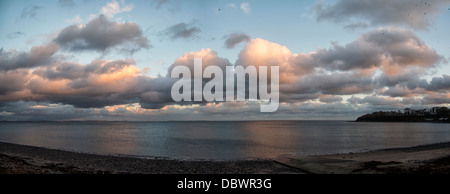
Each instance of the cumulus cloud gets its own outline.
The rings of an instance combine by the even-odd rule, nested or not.
[[[174,81],[168,78],[152,78],[141,74],[139,69],[135,65],[135,61],[131,59],[110,61],[108,60],[95,60],[88,64],[79,64],[71,62],[65,62],[39,67],[35,71],[25,70],[21,70],[2,72],[0,88],[0,100],[10,102],[23,100],[28,101],[35,101],[66,104],[81,108],[99,108],[107,106],[134,103],[141,103],[148,106],[149,103],[163,104],[172,102],[170,95],[170,88]]]
[[[426,29],[431,25],[430,21],[438,15],[443,9],[442,8],[450,4],[449,0],[440,0],[430,1],[422,0],[416,1],[404,0],[388,1],[390,0],[372,1],[350,0],[339,0],[334,3],[328,3],[324,1],[318,1],[313,8],[319,21],[326,20],[339,23],[344,22],[360,21],[361,18],[374,26],[381,25],[401,25],[410,27],[414,29]]]
[[[286,83],[293,82],[303,75],[312,72],[313,68],[310,60],[310,56],[306,54],[294,54],[285,46],[265,40],[260,38],[257,38],[250,41],[248,45],[240,52],[238,62],[237,60],[236,65],[241,65],[245,67],[250,66],[254,66],[258,68],[260,66],[279,66],[280,75],[279,76],[280,83]],[[270,77],[270,74],[267,75]]]
[[[171,26],[162,31],[161,33],[169,37],[174,40],[177,39],[189,39],[196,38],[198,33],[202,32],[201,31],[200,28],[190,25],[192,24],[187,24],[183,22]]]
[[[431,81],[428,86],[427,86],[424,88],[430,91],[450,91],[450,76],[448,75],[442,75],[442,77],[433,77]]]
[[[282,85],[280,89],[282,91],[286,94],[292,94],[293,97],[296,94],[313,94],[317,93],[339,95],[345,95],[362,93],[369,93],[373,91],[374,87],[372,77],[358,76],[351,72],[335,72],[330,74],[316,73],[305,76],[300,79],[295,83],[291,85]]]
[[[60,48],[70,51],[80,51],[91,50],[104,52],[110,49],[124,49],[131,45],[134,49],[149,48],[148,40],[143,36],[139,27],[134,23],[118,23],[110,21],[106,16],[98,16],[85,24],[68,26],[61,31],[56,38],[46,45],[32,47],[28,52],[0,49],[0,114],[2,118],[16,114],[28,118],[41,114],[55,115],[64,109],[70,111],[73,116],[66,114],[61,119],[73,118],[84,115],[108,115],[112,117],[123,115],[168,115],[196,112],[196,116],[210,116],[227,114],[242,118],[250,111],[257,113],[252,116],[264,116],[257,114],[260,104],[253,102],[185,102],[174,104],[171,95],[171,87],[177,80],[169,77],[173,67],[186,66],[193,72],[194,58],[202,58],[203,68],[210,66],[218,66],[223,70],[228,66],[279,66],[280,90],[280,106],[278,115],[298,114],[313,110],[318,117],[327,109],[340,107],[345,109],[341,115],[351,114],[356,111],[371,110],[370,107],[385,109],[411,104],[431,105],[449,103],[450,75],[437,76],[428,80],[423,77],[432,68],[443,61],[443,57],[438,54],[412,31],[399,28],[381,28],[361,34],[359,38],[345,45],[334,43],[328,49],[318,49],[309,53],[293,53],[288,47],[261,38],[251,39],[246,35],[238,33],[228,35],[224,45],[232,47],[243,42],[248,42],[239,53],[237,61],[233,64],[227,59],[219,56],[217,52],[208,48],[185,53],[174,61],[170,67],[166,76],[153,78],[147,75],[137,67],[134,59],[112,60],[95,59],[86,64],[70,61],[56,55]],[[193,31],[187,23],[178,34],[175,28],[166,29],[170,38],[184,38],[182,30]],[[157,114],[149,109],[159,109]],[[204,85],[209,79],[202,79]]]
[[[355,41],[343,46],[335,44],[329,49],[319,49],[313,56],[314,60],[321,66],[328,69],[345,71],[355,69],[362,69],[381,68],[385,74],[392,75],[397,75],[404,71],[405,67],[430,67],[440,62],[443,58],[434,50],[420,39],[414,32],[399,28],[381,28],[364,34]]]
[[[29,79],[30,74],[28,70],[20,69],[22,70],[13,70],[8,72],[4,72],[0,71],[0,95],[4,95],[9,93],[23,90],[25,85]]]
[[[0,49],[0,70],[6,71],[9,70],[25,68],[31,68],[35,67],[49,64],[54,59],[52,58],[59,49],[58,45],[53,43],[49,43],[51,44],[40,46],[33,46],[29,52],[20,52],[15,50],[5,51],[2,49]]]
[[[251,40],[250,36],[246,34],[242,33],[233,33],[227,36],[226,37],[225,43],[224,43],[226,48],[231,49],[235,47],[237,45],[244,42],[250,42]]]
[[[189,68],[191,72],[194,72],[194,59],[197,58],[202,58],[202,68],[204,69],[209,66],[216,66],[220,67],[224,72],[226,68],[226,66],[232,66],[228,59],[222,58],[218,56],[216,52],[208,48],[209,49],[203,49],[199,51],[195,51],[186,53],[182,56],[176,59],[174,63],[169,67],[168,72],[168,77],[170,77],[170,74],[175,67],[178,66],[185,66]]]
[[[413,97],[418,94],[416,93],[411,90],[406,86],[397,85],[393,87],[390,87],[389,89],[382,93],[383,95],[393,97]]]
[[[97,51],[104,52],[114,48],[118,48],[131,53],[135,52],[143,48],[150,48],[149,40],[145,37],[143,35],[141,28],[134,22],[119,23],[111,21],[104,15],[101,15],[94,18],[86,24],[81,25],[77,24],[71,25],[60,31],[60,32],[54,40],[57,43],[64,49],[72,51]]]

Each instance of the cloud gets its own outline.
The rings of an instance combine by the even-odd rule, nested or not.
[[[29,52],[20,52],[13,50],[7,51],[5,52],[2,48],[0,51],[0,71],[5,71],[17,69],[27,68],[31,68],[49,64],[54,60],[52,58],[59,49],[58,45],[53,43],[49,43],[51,44],[40,46],[33,46]]]
[[[338,23],[351,21],[359,21],[364,20],[368,22],[373,26],[386,25],[401,25],[410,27],[414,29],[426,29],[432,24],[429,22],[433,19],[443,10],[442,7],[447,7],[450,3],[448,0],[423,1],[421,0],[417,1],[403,0],[390,1],[386,0],[378,1],[343,0],[339,0],[334,3],[328,3],[324,1],[318,1],[313,8],[317,16],[318,21],[326,20]]]
[[[7,72],[0,71],[0,95],[4,95],[9,93],[23,90],[24,88],[25,83],[28,81],[30,74],[28,70],[20,69],[22,70],[15,70]]]
[[[367,104],[374,105],[393,106],[400,106],[402,105],[402,101],[394,98],[389,97],[375,96],[367,96],[363,98],[355,97],[353,96],[347,101],[353,104]]]
[[[65,22],[71,23],[80,24],[84,21],[83,20],[79,15],[76,15],[74,18],[69,20],[65,20]]]
[[[174,63],[169,67],[167,77],[170,77],[170,73],[171,73],[173,68],[177,66],[185,66],[189,68],[191,72],[194,72],[194,59],[197,58],[202,58],[202,68],[204,69],[209,66],[216,66],[220,67],[225,73],[226,66],[232,66],[232,64],[227,59],[219,57],[216,52],[208,48],[209,49],[203,49],[199,51],[188,52],[186,53],[182,56],[176,59]]]
[[[251,40],[242,50],[235,64],[230,63],[226,58],[219,57],[217,53],[210,49],[188,52],[176,59],[169,68],[167,77],[151,78],[136,67],[136,63],[133,59],[119,60],[94,60],[86,65],[68,61],[62,61],[54,56],[60,46],[53,41],[47,45],[32,48],[29,53],[1,50],[2,85],[0,84],[0,98],[3,102],[26,101],[46,102],[73,106],[77,108],[99,108],[137,103],[142,109],[161,109],[174,104],[170,94],[173,83],[177,80],[168,77],[170,70],[177,66],[188,66],[193,72],[193,58],[203,58],[203,68],[213,65],[217,65],[224,70],[226,66],[240,65],[245,66],[280,66],[280,103],[316,102],[325,103],[342,103],[344,95],[374,95],[377,97],[355,97],[349,101],[355,104],[381,106],[398,105],[415,101],[423,104],[440,102],[448,89],[450,80],[448,76],[436,77],[428,81],[419,78],[425,68],[429,68],[439,61],[439,56],[411,31],[393,28],[379,29],[363,34],[356,40],[344,46],[339,46],[336,42],[330,49],[320,49],[310,53],[293,53],[285,46],[259,38]],[[384,65],[400,66],[402,70],[396,73],[385,72]],[[354,57],[351,52],[367,53],[362,57]],[[182,102],[179,106],[192,106],[193,102]],[[208,102],[197,102],[196,105],[207,106]],[[366,74],[359,72],[367,69],[371,72]],[[395,97],[404,97],[403,101]],[[81,27],[89,28],[87,24]],[[380,74],[374,74],[378,69]],[[203,79],[204,83],[209,80]]]
[[[175,80],[167,78],[153,78],[143,75],[135,65],[135,61],[131,59],[125,60],[95,60],[88,64],[79,64],[72,62],[57,62],[50,65],[38,67],[34,70],[13,70],[4,72],[0,72],[0,101],[6,102],[23,101],[31,101],[55,103],[59,103],[73,106],[79,108],[99,108],[107,106],[134,103],[142,103],[142,107],[150,107],[150,104],[158,105],[160,109],[167,103],[173,102],[170,96],[170,89]]]
[[[188,52],[177,58],[169,68],[166,76],[154,78],[146,75],[146,70],[138,69],[135,59],[110,60],[96,59],[84,64],[67,60],[57,54],[60,49],[73,52],[84,51],[108,52],[112,49],[134,51],[151,47],[139,26],[132,22],[121,23],[112,21],[107,16],[101,15],[93,18],[87,23],[67,26],[57,34],[56,38],[46,45],[34,46],[27,52],[0,49],[0,118],[7,118],[45,118],[37,115],[49,115],[57,119],[104,118],[133,118],[147,120],[150,114],[152,119],[183,118],[218,118],[224,115],[231,115],[226,118],[265,118],[259,111],[260,104],[253,102],[190,102],[174,103],[171,96],[171,87],[178,80],[169,78],[171,70],[177,66],[186,66],[193,71],[193,58],[203,58],[203,68],[210,66],[218,66],[223,70],[228,66],[280,66],[280,107],[277,115],[283,118],[293,115],[309,113],[307,117],[322,117],[326,115],[338,115],[344,117],[365,111],[373,111],[374,107],[378,109],[390,109],[412,104],[424,106],[430,104],[442,104],[449,103],[450,75],[436,76],[428,80],[424,78],[428,70],[445,61],[436,51],[419,38],[413,31],[394,27],[380,28],[363,33],[353,41],[343,45],[333,42],[330,48],[318,49],[309,53],[294,53],[286,46],[260,38],[251,39],[247,34],[235,33],[227,35],[224,42],[225,48],[232,48],[243,42],[247,43],[239,53],[237,61],[233,64],[226,58],[220,57],[217,52],[209,48]],[[180,23],[169,27],[162,31],[171,39],[186,39],[198,37],[200,29],[192,24]],[[202,79],[204,85],[209,79]]]
[[[325,103],[333,103],[340,102],[344,99],[343,98],[339,96],[329,95],[323,95],[319,97],[319,101]]]
[[[43,7],[35,5],[26,6],[24,9],[23,7],[20,18],[23,19],[32,18],[36,19],[36,17],[38,13]]]
[[[312,55],[313,59],[322,67],[331,70],[339,70],[343,71],[354,70],[367,70],[381,68],[385,74],[392,75],[397,75],[403,72],[405,68],[420,67],[424,68],[433,66],[441,61],[443,57],[439,55],[428,45],[421,40],[414,32],[399,28],[382,28],[365,33],[356,40],[344,46],[334,44],[332,48],[328,49],[319,49],[316,53]]]
[[[442,94],[437,94],[427,95],[427,96],[423,98],[423,102],[426,104],[440,105],[443,104],[450,104],[450,95],[449,93],[446,93]]]
[[[100,13],[105,16],[109,18],[115,17],[114,16],[114,15],[125,12],[128,12],[134,9],[134,4],[126,5],[123,0],[121,1],[122,7],[121,6],[116,0],[112,0],[112,1],[107,3],[105,6],[101,8]]]
[[[302,102],[312,100],[318,100],[321,102],[333,103],[342,101],[341,95],[366,94],[371,94],[374,90],[373,78],[369,77],[359,76],[352,72],[341,72],[325,73],[316,72],[303,76],[293,83],[280,84],[280,101],[289,103]]]
[[[237,45],[243,42],[250,42],[251,40],[250,36],[246,34],[242,33],[233,33],[227,36],[226,37],[225,43],[224,43],[226,48],[230,49],[234,48]]]
[[[170,0],[154,0],[152,1],[156,2],[156,7],[157,9],[161,8],[164,4],[166,4],[170,2]]]
[[[368,27],[370,26],[366,23],[361,21],[359,22],[358,22],[346,25],[345,27],[344,25],[344,29],[353,30],[359,29],[363,29]]]
[[[16,32],[12,32],[7,34],[6,36],[8,39],[12,39],[21,37],[26,35],[26,34],[25,32],[17,31]]]
[[[260,38],[257,38],[250,41],[244,49],[240,52],[238,62],[237,60],[236,65],[241,65],[245,67],[252,65],[258,68],[260,66],[279,66],[280,76],[279,74],[280,83],[286,83],[293,82],[303,75],[311,72],[314,68],[310,62],[310,56],[306,54],[294,54],[285,46],[265,40]],[[270,77],[270,73],[268,76]]]
[[[161,33],[168,36],[173,40],[178,39],[189,39],[196,38],[198,33],[202,32],[201,31],[200,28],[182,22],[171,26],[162,31]]]
[[[352,72],[335,72],[333,73],[316,73],[304,76],[295,83],[291,85],[284,85],[280,87],[280,91],[282,91],[286,94],[312,94],[319,93],[323,94],[342,95],[346,95],[364,93],[368,93],[372,92],[374,88],[373,81],[371,77],[359,76]]]
[[[244,13],[249,14],[250,14],[251,11],[250,4],[246,2],[242,3],[241,2],[240,8]]]
[[[138,24],[133,22],[119,23],[111,21],[104,15],[101,15],[94,18],[86,24],[81,25],[77,24],[71,25],[61,30],[57,36],[53,41],[59,44],[64,49],[72,51],[94,51],[105,52],[111,49],[116,48],[132,53],[133,53],[143,48],[147,49],[151,47],[147,38],[143,36],[142,31]]]
[[[415,68],[405,68],[404,71],[400,72],[399,74],[393,75],[386,74],[382,74],[375,78],[375,81],[378,86],[378,87],[382,88],[383,87],[391,87],[399,84],[401,85],[405,85],[411,88],[415,88],[420,81],[420,75],[422,75],[426,72],[422,71],[425,70],[417,67]]]
[[[438,55],[432,48],[425,43],[414,33],[408,30],[397,28],[381,28],[363,34],[353,42],[343,46],[333,43],[333,47],[326,49],[320,49],[310,53],[292,53],[287,47],[259,38],[251,40],[248,44],[240,53],[236,65],[272,66],[276,65],[280,67],[280,101],[292,103],[301,101],[318,100],[322,102],[340,102],[342,99],[341,95],[354,95],[359,94],[363,95],[378,94],[382,100],[386,98],[382,95],[395,97],[399,96],[410,97],[416,94],[426,94],[432,87],[427,81],[419,78],[424,75],[425,70],[433,67],[442,61],[442,56]],[[434,78],[433,86],[442,89],[437,92],[444,92],[447,86],[447,77]],[[374,105],[381,105],[374,97],[369,97],[363,103],[374,103]],[[396,100],[397,105],[402,102]]]
[[[450,91],[450,76],[448,75],[442,75],[442,77],[433,77],[431,81],[428,86],[427,86],[424,88],[430,91],[441,91],[446,92]]]
[[[413,97],[418,94],[414,92],[411,90],[407,88],[409,87],[397,85],[393,87],[390,87],[389,89],[382,93],[383,95],[393,97]]]

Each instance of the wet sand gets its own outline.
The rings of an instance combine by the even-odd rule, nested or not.
[[[0,142],[0,174],[291,174],[302,173],[301,170],[278,163],[272,160],[250,160],[228,161],[189,161],[165,159],[146,159],[133,157],[117,156],[101,155],[81,153],[14,144]]]
[[[302,170],[308,173],[321,174],[450,174],[450,142],[445,143],[441,143],[403,148],[396,148],[379,150],[357,153],[319,155],[282,155],[275,159],[277,161],[283,164],[291,166]]]

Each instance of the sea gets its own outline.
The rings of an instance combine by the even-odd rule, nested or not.
[[[133,122],[99,121],[65,121],[63,122],[0,122],[0,141],[5,142],[64,150],[78,152],[111,155],[188,160],[237,160],[272,159],[282,154],[297,154],[310,155],[357,152],[389,148],[405,147],[450,141],[450,123],[397,123],[375,122],[323,121],[188,121],[166,122]]]

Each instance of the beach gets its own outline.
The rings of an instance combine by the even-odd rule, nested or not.
[[[95,154],[81,153],[52,149],[0,142],[0,174],[290,174],[303,173],[299,169],[293,168],[276,162],[272,160],[252,160],[222,161],[200,160],[195,161],[168,159],[150,159],[127,156],[99,155]]]
[[[397,148],[383,149],[365,152],[338,154],[314,155],[281,155],[275,159],[275,161],[300,169],[308,173],[317,174],[450,174],[450,142],[440,143],[401,148]]]
[[[359,153],[354,153],[319,155],[282,155],[274,159],[239,160],[231,161],[196,160],[197,161],[153,158],[141,158],[129,156],[100,155],[96,154],[82,153],[0,142],[0,174],[301,174],[305,173],[320,174],[444,174],[450,173],[450,143],[442,143],[403,148],[385,149]]]

